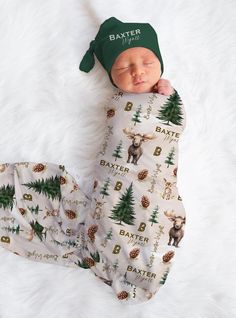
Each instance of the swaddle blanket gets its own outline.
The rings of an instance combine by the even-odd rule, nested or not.
[[[151,298],[164,283],[166,279],[173,261],[173,257],[177,251],[184,234],[185,210],[177,188],[178,148],[178,142],[186,123],[185,110],[176,89],[171,96],[164,96],[156,93],[128,94],[118,90],[105,108],[107,116],[107,128],[104,140],[98,154],[95,169],[94,191],[92,197],[91,210],[85,220],[88,238],[86,259],[94,273],[113,288],[118,298],[134,303],[142,302]],[[91,255],[96,255],[98,261],[91,259]]]
[[[38,163],[26,162],[0,165],[0,245],[16,254],[35,261],[52,263],[65,266],[89,269],[105,283],[112,287],[118,300],[134,304],[149,300],[165,282],[173,262],[173,258],[181,244],[184,234],[185,210],[177,188],[178,142],[186,121],[185,111],[181,100],[176,90],[171,96],[164,96],[156,93],[128,94],[118,90],[104,109],[107,115],[105,137],[98,152],[94,172],[93,188],[90,199],[85,195],[73,176],[68,173],[64,166],[48,163]]]

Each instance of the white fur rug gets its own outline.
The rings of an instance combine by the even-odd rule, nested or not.
[[[117,317],[206,318],[236,318],[236,255],[235,250],[236,228],[236,198],[235,194],[236,172],[236,149],[235,145],[236,117],[236,61],[235,20],[236,2],[231,0],[200,1],[182,0],[129,0],[106,1],[102,0],[43,0],[39,1],[21,0],[0,0],[0,162],[32,161],[41,162],[46,161],[65,164],[87,192],[96,148],[103,135],[103,117],[101,107],[111,93],[112,87],[103,69],[98,64],[88,75],[79,71],[79,63],[100,25],[107,17],[114,16],[124,21],[141,22],[150,22],[157,30],[165,68],[163,78],[168,78],[182,97],[187,114],[187,125],[180,143],[178,178],[178,187],[186,209],[187,219],[185,238],[180,254],[164,286],[152,301],[142,305],[125,307],[117,303],[109,286],[100,281],[89,271],[33,262],[0,248],[0,318],[40,318]]]

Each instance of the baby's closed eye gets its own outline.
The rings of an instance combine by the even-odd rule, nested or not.
[[[150,65],[155,63],[153,62],[145,62],[142,64],[146,65]]]
[[[129,68],[130,65],[128,65],[124,64],[126,65],[121,65],[116,68],[116,70],[121,70]]]

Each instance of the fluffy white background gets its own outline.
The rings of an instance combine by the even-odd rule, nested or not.
[[[105,73],[98,63],[92,72],[85,74],[78,70],[80,60],[97,31],[99,24],[112,15],[124,21],[150,22],[157,30],[165,67],[163,78],[169,78],[182,97],[187,114],[187,126],[180,142],[178,181],[179,190],[186,208],[187,218],[185,240],[166,283],[153,300],[143,305],[125,307],[117,303],[109,287],[102,283],[89,271],[33,262],[0,249],[0,318],[7,318],[45,318],[113,317],[210,318],[236,318],[236,257],[235,250],[236,228],[236,198],[235,194],[236,164],[235,130],[236,126],[236,72],[235,1],[225,0],[205,1],[175,0],[118,0],[114,1],[90,0],[0,0],[0,162],[33,161],[46,161],[64,164],[78,179],[84,189],[88,188],[94,157],[94,151],[103,134],[103,117],[101,107],[111,93],[112,87]]]

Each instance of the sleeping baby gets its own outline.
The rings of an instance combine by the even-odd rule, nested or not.
[[[97,153],[90,195],[86,195],[74,177],[66,171],[64,166],[46,162],[29,162],[5,163],[0,165],[0,246],[18,255],[35,261],[79,268],[89,269],[114,291],[117,300],[127,303],[136,304],[150,300],[165,282],[173,262],[173,258],[183,242],[185,219],[185,210],[177,188],[178,150],[178,143],[186,122],[186,115],[180,96],[167,80],[160,78],[163,72],[163,64],[156,33],[149,23],[123,23],[112,16],[103,23],[80,64],[80,70],[88,72],[94,67],[95,55],[107,72],[112,83],[117,89],[104,109],[106,116],[106,132]]]
[[[185,215],[184,207],[176,185],[177,181],[178,155],[178,142],[185,125],[185,112],[181,99],[176,90],[171,87],[169,81],[160,78],[163,72],[163,63],[158,44],[156,32],[148,23],[124,23],[113,17],[105,21],[101,26],[95,39],[90,43],[90,47],[80,64],[80,69],[86,72],[90,71],[94,64],[94,53],[108,73],[110,80],[117,90],[105,108],[107,120],[105,137],[97,155],[94,176],[94,186],[90,211],[85,220],[85,224],[87,239],[87,249],[83,250],[84,259],[80,266],[86,268],[90,268],[99,278],[112,287],[118,299],[134,303],[142,302],[150,299],[165,282],[177,250],[184,235]]]

